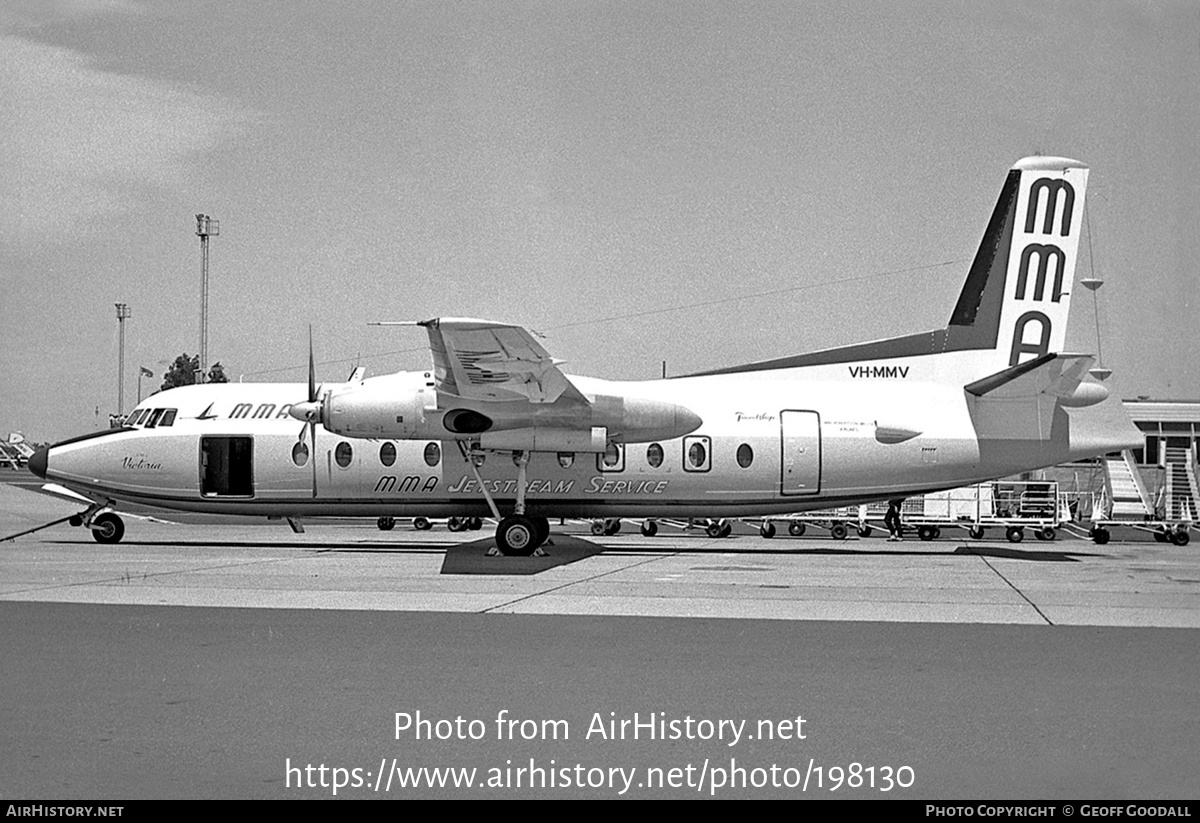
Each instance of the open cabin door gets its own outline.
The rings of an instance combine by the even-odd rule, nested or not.
[[[202,436],[200,447],[200,479],[202,496],[226,496],[249,497],[254,495],[253,476],[253,437],[213,436]]]
[[[783,410],[780,415],[781,435],[781,494],[794,496],[819,494],[820,489],[821,470],[820,415],[814,411]]]

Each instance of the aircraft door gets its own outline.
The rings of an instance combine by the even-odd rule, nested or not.
[[[819,413],[812,411],[783,410],[780,417],[781,431],[781,495],[814,495],[820,492],[821,465],[820,428]]]
[[[254,495],[253,478],[253,437],[202,436],[200,446],[200,476],[202,496],[229,496],[250,497]]]

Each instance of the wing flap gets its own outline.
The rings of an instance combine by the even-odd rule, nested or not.
[[[518,326],[466,318],[440,318],[419,323],[428,331],[433,358],[436,384],[439,391],[468,399],[494,401],[522,400],[535,404],[552,404],[563,398],[587,403],[586,399],[559,369],[557,363],[526,329]]]

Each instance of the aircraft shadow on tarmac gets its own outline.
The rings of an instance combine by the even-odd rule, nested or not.
[[[341,553],[354,552],[368,553],[439,554],[451,548],[451,544],[383,544],[366,541],[358,542],[328,542],[314,543],[240,540],[232,541],[187,541],[173,540],[169,545],[173,547],[207,549],[294,549],[307,550],[317,553],[337,552]],[[122,540],[120,547],[158,547],[164,545],[162,542],[152,541]],[[80,545],[81,541],[57,540],[48,542],[58,545]]]
[[[530,575],[575,562],[602,553],[612,555],[692,555],[710,557],[717,555],[737,555],[749,557],[816,555],[870,556],[987,557],[1038,562],[1078,563],[1081,557],[1099,556],[1088,553],[1020,550],[993,546],[959,546],[952,551],[834,549],[830,548],[790,549],[743,549],[720,547],[679,549],[674,547],[657,550],[646,547],[603,547],[584,539],[555,534],[544,547],[545,557],[510,557],[487,554],[495,545],[494,540],[484,539],[447,548],[441,574],[510,575]]]
[[[600,554],[651,556],[664,554],[705,556],[724,555],[738,555],[750,557],[820,555],[862,556],[981,557],[1039,562],[1078,563],[1081,558],[1103,556],[1098,554],[1072,551],[1023,550],[989,545],[959,545],[952,551],[890,549],[886,550],[844,549],[826,547],[754,549],[719,546],[689,548],[665,547],[660,550],[645,546],[627,547],[601,546],[585,539],[563,535],[554,535],[544,547],[545,557],[508,557],[487,553],[494,550],[495,542],[491,539],[483,539],[447,548],[441,574],[522,575],[534,574]]]
[[[542,556],[517,557],[488,554],[495,549],[495,540],[490,538],[457,545],[447,548],[441,574],[507,575],[530,575],[575,562],[608,551],[606,548],[586,540],[562,534],[553,534],[542,547]]]
[[[839,555],[844,556],[925,556],[930,557],[975,556],[1042,562],[1079,562],[1079,558],[1102,557],[1102,554],[1081,552],[1021,550],[994,546],[976,546],[960,545],[951,552],[946,551],[890,549],[886,550],[846,549],[824,547],[785,549],[744,549],[721,547],[668,550],[672,554],[694,554],[698,555],[735,554],[754,556]],[[651,554],[660,553],[643,547],[608,547],[603,550],[608,554]]]
[[[291,549],[308,550],[318,554],[339,553],[432,555],[445,554],[441,574],[472,575],[532,575],[601,554],[632,556],[681,555],[711,556],[718,555],[738,555],[752,557],[818,555],[875,557],[898,556],[933,557],[984,557],[1032,562],[1078,563],[1081,558],[1104,556],[1099,553],[1018,549],[992,545],[959,545],[952,550],[834,548],[829,546],[786,548],[776,545],[771,548],[741,548],[731,545],[684,548],[669,545],[659,549],[648,546],[602,546],[585,539],[563,534],[553,534],[542,549],[543,555],[526,557],[502,556],[495,552],[495,540],[490,537],[464,543],[381,543],[372,541],[310,542],[243,541],[173,541],[173,546],[203,549]],[[162,544],[153,542],[123,541],[122,547],[154,547]],[[59,545],[77,545],[77,541],[52,541]]]

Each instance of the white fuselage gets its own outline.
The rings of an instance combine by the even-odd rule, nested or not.
[[[968,354],[944,353],[891,360],[623,383],[571,377],[580,390],[667,401],[693,410],[704,423],[684,438],[624,444],[615,460],[594,454],[533,453],[527,468],[527,511],[543,517],[720,517],[780,514],[944,489],[1121,448],[1131,442],[1128,430],[1102,437],[1015,440],[981,445],[962,386],[979,367]],[[315,449],[306,436],[304,461],[293,457],[304,425],[288,416],[288,407],[307,396],[302,384],[226,384],[178,388],[147,398],[138,409],[176,409],[172,425],[125,429],[52,447],[45,477],[99,501],[128,501],[181,510],[274,516],[460,516],[489,514],[484,493],[454,439],[386,440],[342,437],[315,426]],[[517,471],[508,453],[491,452],[479,469],[483,483],[504,512],[516,497]]]

